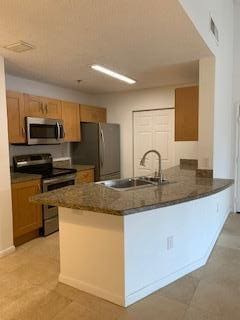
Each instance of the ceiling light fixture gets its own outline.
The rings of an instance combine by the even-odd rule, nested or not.
[[[95,70],[103,73],[117,79],[125,82],[129,84],[133,84],[137,82],[136,81],[123,75],[122,75],[111,70],[106,68],[99,65],[92,65],[91,68]]]

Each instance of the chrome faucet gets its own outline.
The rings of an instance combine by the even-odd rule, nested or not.
[[[155,153],[158,157],[159,162],[159,166],[157,174],[157,176],[161,178],[161,182],[163,178],[161,167],[161,157],[160,153],[156,150],[150,150],[146,152],[143,156],[140,162],[141,167],[142,166],[146,166],[145,165],[146,156],[150,153]],[[156,177],[156,174],[155,175]]]

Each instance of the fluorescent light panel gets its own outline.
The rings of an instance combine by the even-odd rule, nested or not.
[[[136,81],[123,75],[122,75],[111,70],[106,68],[99,65],[92,65],[91,68],[98,71],[110,76],[117,79],[128,83],[128,84],[132,84],[136,83]]]

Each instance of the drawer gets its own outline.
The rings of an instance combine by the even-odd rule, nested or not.
[[[55,232],[59,230],[59,221],[58,216],[55,217],[50,219],[44,220],[44,235],[46,236]]]
[[[85,182],[87,183],[95,181],[94,180],[94,169],[88,169],[90,170],[86,170],[78,172],[77,171],[76,182],[76,183]]]

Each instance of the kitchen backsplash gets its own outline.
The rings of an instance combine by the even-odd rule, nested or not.
[[[13,156],[20,155],[36,153],[51,153],[54,159],[55,158],[62,158],[69,157],[70,155],[70,144],[68,143],[62,143],[64,144],[56,145],[36,145],[32,146],[20,145],[9,145],[10,160],[11,166],[12,164],[12,160]]]

